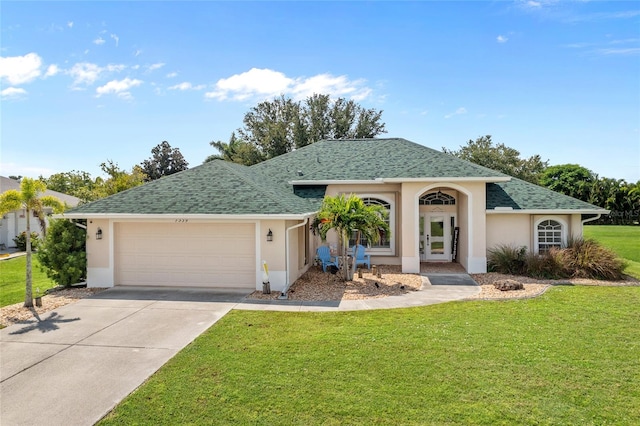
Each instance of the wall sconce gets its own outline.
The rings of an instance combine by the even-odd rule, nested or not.
[[[101,228],[98,228],[96,234],[96,240],[101,240],[102,238],[102,232]]]
[[[270,228],[266,236],[267,243],[268,242],[272,242],[273,240],[273,233],[271,229]]]

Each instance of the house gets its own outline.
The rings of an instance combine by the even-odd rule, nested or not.
[[[271,287],[282,292],[311,266],[320,240],[309,229],[325,195],[358,194],[366,203],[383,205],[389,212],[390,235],[384,235],[379,243],[368,248],[373,263],[400,265],[405,273],[419,273],[421,262],[458,262],[470,273],[486,272],[487,250],[499,244],[515,244],[536,252],[560,245],[570,236],[581,236],[583,224],[609,211],[403,139],[324,140],[250,167],[217,160],[193,168],[73,209],[65,217],[87,220],[88,285],[94,287],[121,285],[262,288],[262,262],[267,261]],[[337,244],[336,236],[330,234],[328,244]]]
[[[13,239],[26,230],[26,224],[25,209],[19,210],[7,213],[0,219],[0,247],[17,247]],[[44,195],[53,196],[59,199],[69,207],[76,207],[79,203],[81,199],[55,191],[50,190],[46,190]],[[16,190],[20,191],[20,182],[9,178],[0,176],[0,194],[10,190]],[[31,231],[36,233],[42,238],[42,230],[37,219],[37,215],[33,215],[35,221],[31,220]],[[49,215],[53,212],[51,208],[45,208],[45,214]]]

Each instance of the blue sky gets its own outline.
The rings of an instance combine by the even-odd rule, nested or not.
[[[111,159],[127,170],[151,156],[151,149],[164,140],[178,148],[193,167],[215,152],[208,143],[213,140],[227,141],[252,106],[281,93],[299,100],[315,92],[355,99],[365,107],[382,109],[389,136],[405,138],[436,149],[457,149],[471,139],[490,133],[494,141],[518,149],[524,158],[538,153],[551,164],[578,163],[605,177],[636,181],[640,179],[640,3],[631,1],[611,2],[533,0],[481,2],[89,2],[1,2],[0,7],[1,146],[0,175],[38,176],[78,169],[100,176],[99,164]]]

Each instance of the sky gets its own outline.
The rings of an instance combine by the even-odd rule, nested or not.
[[[110,160],[127,170],[151,157],[151,149],[165,140],[180,151],[192,167],[201,164],[207,156],[216,153],[209,141],[228,141],[232,132],[241,127],[244,115],[260,102],[282,94],[300,101],[316,92],[354,100],[364,107],[380,109],[390,137],[401,137],[435,149],[457,149],[480,136],[491,135],[493,141],[519,150],[523,158],[538,154],[551,165],[579,164],[604,177],[640,181],[640,2],[521,0],[515,1],[312,2],[106,1],[102,2],[8,1],[0,2],[0,175],[45,176],[75,170],[101,176],[100,164]]]

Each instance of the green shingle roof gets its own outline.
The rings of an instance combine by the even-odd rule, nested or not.
[[[250,167],[217,160],[193,168],[73,209],[67,214],[208,214],[245,215],[302,214],[316,211],[320,208],[327,181],[369,181],[375,179],[458,178],[481,179],[487,182],[487,209],[498,207],[510,207],[521,210],[544,209],[603,210],[589,204],[514,178],[508,182],[501,182],[507,175],[454,157],[448,154],[402,139],[380,139],[328,140],[318,142]]]
[[[513,177],[509,182],[488,183],[487,188],[486,209],[493,209],[500,207],[510,207],[516,210],[598,210],[603,211],[604,209],[582,201],[548,189]]]

